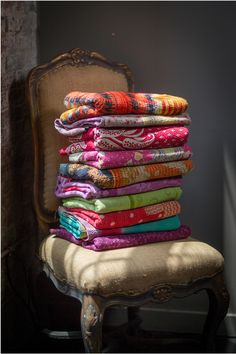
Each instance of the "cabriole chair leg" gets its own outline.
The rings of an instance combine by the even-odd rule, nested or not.
[[[213,278],[209,282],[209,288],[206,289],[208,294],[209,300],[209,308],[203,331],[203,344],[205,349],[209,352],[215,352],[215,338],[217,330],[225,317],[227,313],[229,304],[229,294],[225,286],[224,281],[223,275],[219,274]]]
[[[82,299],[81,322],[81,327],[84,345],[86,353],[100,353],[102,348],[102,326],[103,322],[104,306],[102,301],[99,297],[91,295],[83,295]]]

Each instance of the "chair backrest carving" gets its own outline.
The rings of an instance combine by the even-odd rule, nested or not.
[[[58,152],[61,147],[68,144],[65,138],[60,135],[54,128],[54,121],[65,109],[63,102],[65,95],[71,91],[80,90],[78,91],[99,92],[112,90],[114,91],[133,91],[133,81],[131,71],[127,65],[115,63],[108,60],[98,53],[79,49],[74,49],[71,51],[63,54],[55,58],[47,64],[35,67],[30,71],[27,81],[27,95],[29,102],[31,117],[33,135],[34,151],[34,202],[36,214],[40,224],[47,227],[55,221],[55,212],[58,205],[58,201],[54,195],[54,191],[59,164],[63,161]]]

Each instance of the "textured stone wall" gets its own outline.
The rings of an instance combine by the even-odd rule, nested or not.
[[[37,24],[37,3],[30,1],[15,2],[5,1],[1,3],[2,29],[2,101],[1,110],[2,118],[1,122],[2,136],[2,156],[1,161],[2,173],[1,177],[2,187],[1,195],[2,203],[1,213],[2,229],[2,345],[12,351],[17,344],[17,350],[22,342],[27,341],[33,330],[32,317],[27,307],[28,299],[28,271],[31,266],[36,247],[35,226],[35,219],[33,211],[32,194],[32,179],[33,175],[32,164],[32,144],[29,114],[26,103],[25,86],[25,80],[30,69],[37,65],[37,42],[36,38]]]

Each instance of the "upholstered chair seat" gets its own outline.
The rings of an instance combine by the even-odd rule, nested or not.
[[[40,256],[43,262],[46,270],[48,268],[59,282],[65,282],[70,286],[82,294],[90,293],[102,296],[123,295],[142,295],[150,291],[154,291],[160,285],[171,287],[182,285],[186,286],[202,278],[210,278],[223,270],[223,257],[216,249],[205,243],[191,238],[184,240],[164,242],[120,249],[97,252],[83,248],[67,241],[51,235],[42,242],[40,249]],[[168,295],[171,296],[171,290]]]

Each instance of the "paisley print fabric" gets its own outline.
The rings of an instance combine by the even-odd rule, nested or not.
[[[153,180],[184,175],[192,169],[192,160],[187,160],[179,161],[144,165],[140,166],[124,167],[111,169],[101,170],[95,168],[87,165],[77,164],[60,164],[59,174],[65,177],[70,177],[76,180],[85,181],[89,181],[93,183],[98,187],[102,189],[117,188],[140,182]]]
[[[129,195],[151,191],[157,190],[162,188],[173,187],[180,187],[182,182],[182,178],[169,178],[157,180],[138,183],[133,184],[125,187],[109,189],[101,189],[97,187],[92,183],[88,183],[72,180],[74,179],[58,176],[56,185],[55,192],[56,197],[61,198],[76,197],[80,197],[86,199],[99,198],[112,197],[122,195]]]
[[[69,141],[77,144],[77,151],[106,150],[104,151],[125,150],[129,150],[172,147],[184,145],[187,141],[189,133],[188,128],[180,126],[180,127],[175,126],[171,127],[156,127],[148,128],[126,129],[113,129],[93,128],[89,128],[86,132],[76,136],[67,138]]]
[[[185,125],[189,125],[191,122],[191,117],[186,113],[182,113],[184,114],[174,116],[142,115],[115,115],[105,116],[90,118],[81,119],[71,124],[64,124],[60,119],[56,119],[54,123],[55,129],[61,134],[68,136],[72,136],[80,134],[86,131],[90,128],[96,127],[107,128],[126,128],[139,127],[156,126],[160,126]]]
[[[68,111],[64,112],[60,117],[61,121],[65,124],[70,124],[78,120],[85,118],[101,116],[105,114],[117,114],[121,115],[128,114],[146,114],[170,116],[180,114],[186,110],[188,106],[188,102],[183,98],[165,94],[141,93],[133,93],[113,91],[99,93],[77,92],[72,92],[67,95],[64,100],[64,103]]]
[[[99,199],[99,198],[88,200],[84,200],[83,198],[75,197],[63,199],[63,206],[67,208],[82,208],[87,210],[91,210],[97,213],[107,213],[115,211],[131,209],[154,204],[170,200],[178,200],[182,193],[181,187],[171,187],[148,192],[130,195],[124,196],[113,197],[103,198]]]
[[[69,161],[73,163],[85,163],[91,166],[101,169],[120,167],[141,165],[154,163],[158,162],[173,161],[188,159],[192,156],[192,152],[189,146],[185,145],[182,147],[178,147],[161,149],[145,150],[118,151],[90,151],[80,152],[69,154]],[[67,148],[64,150],[60,150],[61,155],[62,154],[69,149]]]
[[[180,213],[180,205],[178,201],[168,201],[144,207],[136,208],[131,210],[127,210],[112,212],[104,214],[99,214],[95,212],[88,210],[80,208],[71,208],[69,209],[65,208],[65,210],[85,220],[96,228],[99,229],[104,229],[117,228],[135,225],[166,218]]]
[[[172,231],[167,231],[140,233],[125,235],[103,236],[94,238],[90,241],[85,241],[74,238],[69,232],[65,232],[59,236],[67,240],[83,247],[89,249],[96,251],[103,251],[111,249],[123,248],[128,247],[132,247],[146,244],[159,242],[166,241],[170,241],[187,238],[191,235],[191,231],[189,227],[183,224],[179,229]]]

